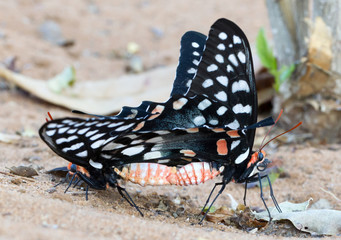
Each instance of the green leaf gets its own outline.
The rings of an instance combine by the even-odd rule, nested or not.
[[[214,213],[216,211],[216,207],[214,206],[212,206],[209,211],[209,213]],[[205,213],[206,213],[209,207],[210,206],[206,206],[203,211]]]
[[[263,28],[261,28],[258,33],[256,40],[256,46],[257,52],[262,64],[271,71],[276,71],[277,69],[277,63],[272,50],[269,46],[265,36],[265,32]]]
[[[68,66],[70,67],[67,67],[60,73],[54,77],[48,80],[48,88],[52,91],[59,94],[60,93],[65,89],[68,88],[74,84],[76,80],[76,74],[75,70],[73,66]]]

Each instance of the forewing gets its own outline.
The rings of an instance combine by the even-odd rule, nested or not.
[[[96,162],[102,147],[116,138],[137,126],[139,122],[136,120],[111,119],[102,117],[104,118],[90,118],[86,119],[72,118],[66,118],[53,120],[46,123],[40,128],[39,133],[43,141],[57,154],[67,160],[75,164],[87,167],[90,163],[90,160]]]

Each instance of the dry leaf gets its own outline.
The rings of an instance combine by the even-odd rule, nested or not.
[[[326,209],[307,209],[312,198],[307,201],[302,203],[296,204],[288,202],[281,203],[279,204],[282,211],[282,213],[277,212],[276,208],[269,208],[273,221],[286,220],[291,221],[296,228],[301,231],[308,232],[312,234],[334,235],[341,234],[341,211]],[[254,212],[253,213],[257,220],[258,219],[269,221],[268,213],[266,211],[258,213]]]
[[[78,110],[95,114],[106,115],[117,112],[124,106],[138,106],[144,100],[157,101],[164,101],[168,99],[175,74],[176,66],[159,68],[151,71],[136,75],[127,75],[114,79],[110,79],[94,81],[77,81],[73,86],[66,89],[60,94],[55,93],[49,89],[48,82],[44,80],[34,79],[11,71],[5,68],[0,66],[0,76],[8,81],[13,83],[34,95],[48,102],[71,109]]]
[[[0,142],[9,143],[15,143],[19,141],[20,140],[20,136],[11,134],[0,133]]]
[[[37,171],[33,168],[32,167],[20,166],[17,167],[13,166],[14,167],[9,168],[10,172],[11,173],[19,176],[28,177],[36,176],[38,175]]]

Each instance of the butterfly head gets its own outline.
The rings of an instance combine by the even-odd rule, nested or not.
[[[247,178],[251,178],[258,173],[261,172],[265,171],[269,163],[271,163],[271,161],[266,158],[266,154],[264,150],[260,150],[260,151],[255,152],[252,154],[250,159],[247,165],[247,167],[244,174],[243,175]]]

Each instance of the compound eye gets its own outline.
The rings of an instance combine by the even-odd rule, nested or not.
[[[70,168],[70,171],[73,172],[77,172],[77,165],[76,164],[72,164]]]
[[[261,152],[259,152],[258,155],[258,159],[259,161],[263,159],[264,157],[263,153]]]

